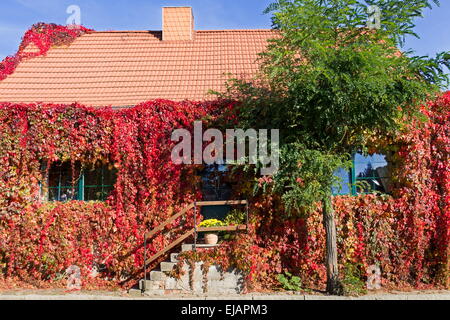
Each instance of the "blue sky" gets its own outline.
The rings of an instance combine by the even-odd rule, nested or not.
[[[23,34],[31,25],[37,22],[52,22],[64,25],[69,15],[65,12],[69,5],[78,5],[81,9],[81,17],[83,25],[98,30],[161,30],[161,6],[192,6],[194,11],[196,27],[197,30],[221,29],[271,28],[270,16],[261,13],[272,0],[168,0],[40,0],[1,0],[0,5],[0,61],[6,56],[14,54],[17,49]],[[409,38],[406,47],[411,48],[421,55],[433,54],[440,51],[450,51],[450,1],[443,0],[440,7],[433,10],[427,10],[425,18],[417,21],[417,30],[422,39]]]

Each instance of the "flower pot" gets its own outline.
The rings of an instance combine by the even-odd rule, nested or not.
[[[206,233],[204,236],[204,238],[205,244],[214,245],[218,243],[218,234],[214,233]]]

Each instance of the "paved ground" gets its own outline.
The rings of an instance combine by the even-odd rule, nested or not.
[[[72,293],[67,293],[62,290],[53,290],[20,290],[0,291],[0,300],[146,300],[207,300],[450,300],[450,291],[426,291],[404,292],[377,293],[359,297],[342,297],[319,295],[307,295],[295,293],[260,294],[232,295],[216,295],[199,295],[153,296],[142,296],[136,291],[131,294],[125,292],[91,291],[84,291]]]

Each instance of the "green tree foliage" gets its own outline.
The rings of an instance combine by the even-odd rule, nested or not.
[[[343,167],[348,167],[351,163],[345,160],[346,155],[338,156],[318,150],[306,149],[303,144],[295,143],[291,143],[282,148],[280,168],[275,178],[275,182],[273,191],[282,195],[282,199],[286,205],[288,215],[305,215],[317,208],[317,201],[330,195],[330,184],[339,184],[338,177],[334,175],[336,168]]]
[[[392,0],[363,1],[359,0],[278,0],[267,8],[266,13],[273,13],[273,27],[279,31],[279,37],[271,40],[267,51],[261,55],[261,71],[254,81],[248,82],[237,80],[231,81],[226,96],[239,99],[242,103],[238,109],[241,126],[252,128],[280,128],[282,164],[271,185],[272,191],[282,194],[289,215],[308,213],[316,202],[323,201],[324,223],[327,230],[327,266],[329,273],[329,292],[337,293],[337,270],[334,220],[331,203],[331,187],[336,182],[333,173],[337,168],[347,166],[351,150],[366,148],[371,137],[399,132],[405,122],[418,115],[418,106],[448,85],[448,78],[444,71],[450,64],[450,54],[446,52],[440,53],[435,57],[418,57],[411,51],[401,49],[406,36],[414,35],[415,20],[423,15],[424,10],[432,7],[433,3],[439,5],[437,1],[414,0],[410,1]],[[380,17],[376,16],[376,10],[368,10],[369,5],[379,9]]]
[[[308,181],[308,174],[315,174],[323,184],[323,190],[331,194],[331,185],[337,182],[330,178],[330,163],[344,167],[352,150],[364,148],[372,136],[396,132],[401,128],[404,120],[418,115],[418,105],[448,85],[448,78],[444,71],[450,64],[450,53],[444,52],[432,58],[414,56],[412,51],[401,51],[405,36],[414,35],[414,22],[434,1],[410,1],[388,0],[369,1],[349,0],[279,0],[268,7],[265,13],[273,13],[273,27],[279,31],[280,36],[270,41],[269,49],[261,55],[261,72],[253,82],[231,80],[227,94],[243,102],[238,110],[242,127],[252,128],[280,128],[283,163],[292,162],[294,167],[304,154],[316,154],[308,158],[308,162],[317,162],[306,166],[313,171],[297,170],[298,178]],[[296,193],[297,197],[285,196],[290,208],[309,207],[311,202],[305,204],[305,198],[315,201],[323,198],[323,192],[317,192],[317,188],[306,188],[299,184],[292,184],[292,171],[282,169],[275,178],[275,187],[277,191],[284,187],[291,194]],[[367,7],[374,4],[380,8],[380,29],[370,29],[366,26],[372,17]]]

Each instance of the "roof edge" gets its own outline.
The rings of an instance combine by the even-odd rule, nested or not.
[[[217,32],[275,32],[278,30],[274,29],[226,29],[218,30],[220,29],[216,30],[195,30],[196,33]],[[111,30],[109,31],[93,31],[89,32],[89,34],[102,33],[147,33],[158,32],[162,32],[162,30]]]

